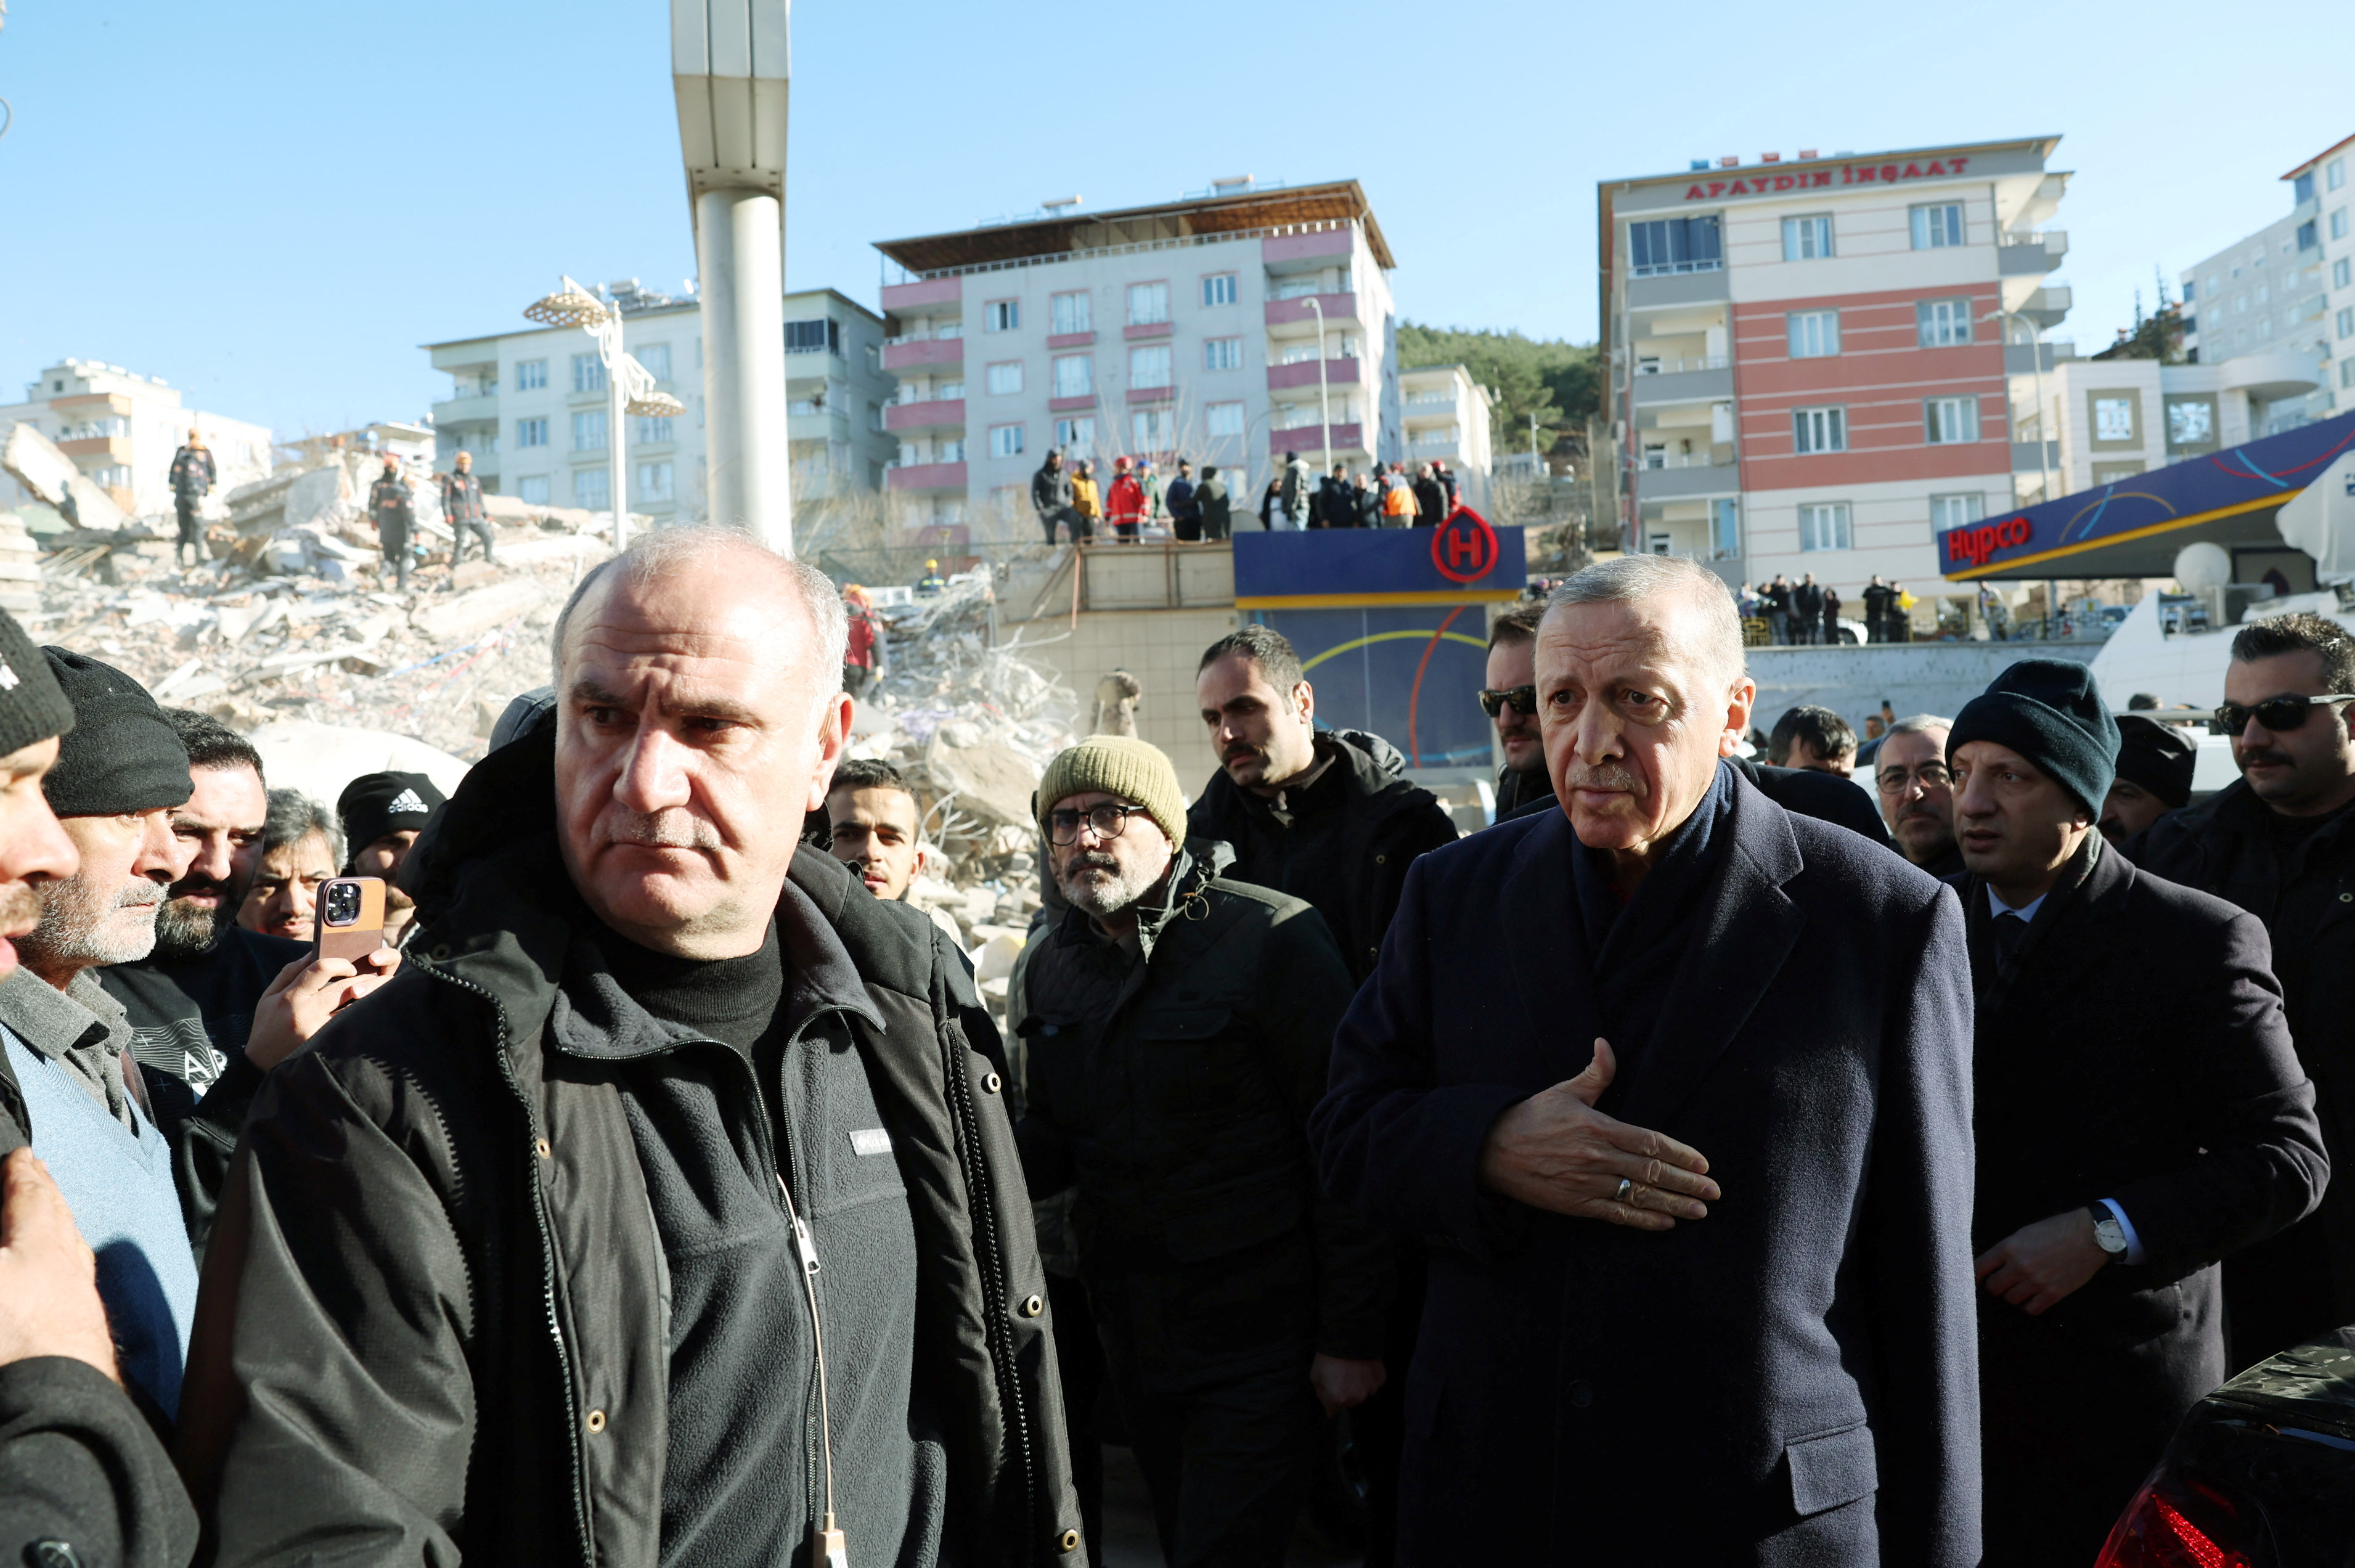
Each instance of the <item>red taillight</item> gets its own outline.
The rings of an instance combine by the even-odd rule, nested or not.
[[[2226,1498],[2208,1488],[2171,1486],[2163,1495],[2155,1480],[2142,1488],[2111,1533],[2094,1568],[2254,1568],[2250,1555],[2230,1544],[2237,1533],[2239,1511]]]

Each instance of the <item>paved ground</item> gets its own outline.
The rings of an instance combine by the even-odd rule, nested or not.
[[[1143,1478],[1128,1448],[1107,1444],[1103,1448],[1105,1530],[1107,1538],[1101,1568],[1162,1568],[1163,1562]],[[1336,1548],[1313,1524],[1304,1520],[1295,1534],[1286,1559],[1287,1568],[1359,1568],[1361,1559],[1353,1552]]]

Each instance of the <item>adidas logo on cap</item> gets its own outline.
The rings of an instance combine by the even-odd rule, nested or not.
[[[412,787],[404,790],[389,804],[386,815],[392,816],[406,815],[430,815],[430,809]]]

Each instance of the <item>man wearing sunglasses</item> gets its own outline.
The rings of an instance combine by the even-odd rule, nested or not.
[[[1527,812],[1557,805],[1540,737],[1535,685],[1535,642],[1537,628],[1546,611],[1541,602],[1517,604],[1499,617],[1491,628],[1486,671],[1487,687],[1477,694],[1481,707],[1494,724],[1503,759],[1496,784],[1495,821],[1501,822]]]
[[[2326,1147],[2339,1171],[2355,1170],[2355,738],[2349,731],[2355,702],[2355,635],[2338,621],[2303,612],[2245,624],[2234,636],[2216,725],[2230,735],[2242,779],[2202,804],[2161,818],[2123,849],[2140,869],[2222,897],[2258,916],[2267,929],[2296,1051],[2316,1087]],[[2234,1370],[2355,1320],[2355,1183],[2333,1182],[2318,1213],[2227,1262],[2224,1292],[2232,1335],[2230,1364]]]

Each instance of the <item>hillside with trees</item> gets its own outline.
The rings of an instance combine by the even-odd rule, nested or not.
[[[1519,332],[1434,327],[1402,320],[1398,328],[1399,364],[1402,369],[1460,363],[1495,395],[1493,442],[1498,453],[1527,449],[1531,415],[1538,421],[1540,447],[1550,453],[1563,446],[1583,450],[1585,421],[1598,411],[1601,393],[1596,346],[1529,337]]]

